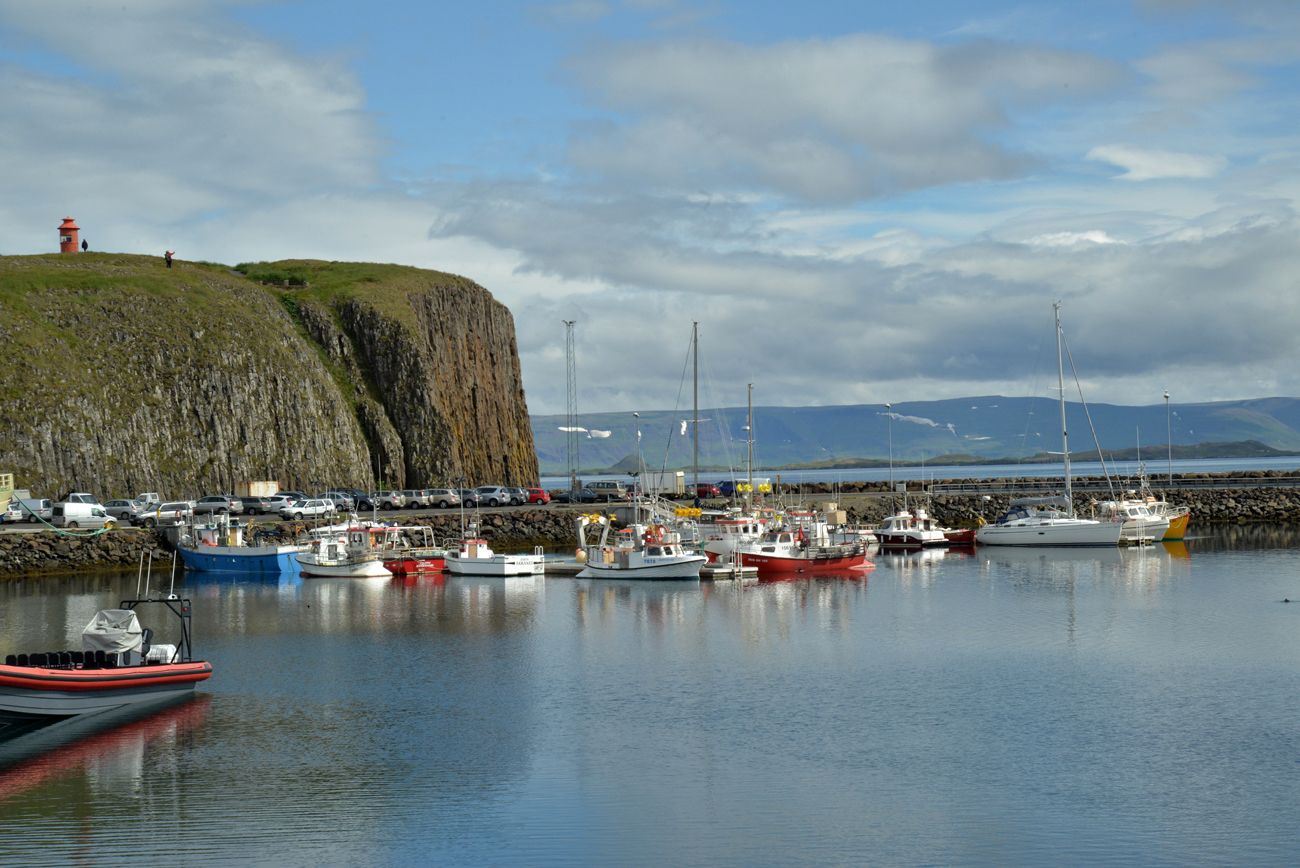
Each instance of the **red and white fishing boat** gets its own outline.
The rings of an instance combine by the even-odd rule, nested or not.
[[[8,655],[0,669],[0,737],[47,723],[113,710],[136,703],[168,699],[194,691],[196,684],[212,675],[211,663],[191,659],[190,600],[170,596],[164,599],[123,600],[119,608],[100,611],[83,632],[82,650]],[[135,608],[148,602],[164,605],[180,620],[180,639],[176,645],[152,643],[152,630],[140,628]]]
[[[787,513],[786,519],[790,524],[784,529],[765,532],[757,541],[744,545],[737,550],[742,566],[757,568],[760,576],[766,573],[804,572],[815,570],[835,570],[861,566],[867,562],[867,545],[861,542],[836,544],[830,541],[827,523],[806,513]]]
[[[383,566],[393,575],[411,575],[443,571],[446,564],[446,549],[435,545],[431,530],[427,527],[421,527],[424,533],[424,541],[422,545],[410,545],[404,537],[384,553]],[[408,534],[417,528],[405,528]]]

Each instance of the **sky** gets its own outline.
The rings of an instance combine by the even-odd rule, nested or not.
[[[565,320],[575,320],[579,412],[669,409],[691,400],[684,374],[692,323],[698,321],[705,406],[742,405],[753,382],[755,404],[790,406],[901,402],[978,395],[1042,396],[1055,376],[1052,303],[1059,300],[1065,337],[1088,401],[1135,405],[1208,401],[1300,394],[1300,129],[1300,4],[1289,0],[1100,0],[1093,2],[760,2],[617,0],[344,3],[171,0],[0,0],[0,254],[54,252],[61,218],[75,217],[92,248],[226,263],[297,258],[391,262],[465,274],[512,310],[530,413],[566,411]]]

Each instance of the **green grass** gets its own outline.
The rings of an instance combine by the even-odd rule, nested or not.
[[[355,300],[362,300],[389,318],[408,328],[419,329],[408,299],[408,294],[442,287],[479,288],[473,280],[453,274],[393,264],[341,262],[328,262],[320,260],[284,260],[275,262],[241,263],[234,268],[247,275],[249,279],[309,284],[300,288],[292,285],[287,289],[295,296],[317,300],[332,308],[335,304]]]

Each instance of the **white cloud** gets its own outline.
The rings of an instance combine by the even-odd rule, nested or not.
[[[46,241],[51,213],[74,216],[98,228],[91,241],[131,249],[124,225],[169,227],[322,190],[363,190],[378,182],[377,159],[384,148],[364,110],[365,96],[345,62],[296,54],[231,20],[218,6],[167,2],[46,4],[11,2],[0,5],[0,26],[62,59],[75,72],[61,76],[12,64],[0,65],[0,113],[5,119],[0,167],[7,188],[3,210],[21,229],[10,241],[22,240],[32,228]]]
[[[1122,243],[1112,238],[1106,232],[1099,230],[1089,230],[1080,232],[1058,232],[1039,235],[1027,240],[1027,244],[1038,246],[1061,247],[1070,247],[1082,244],[1109,244]]]
[[[1086,159],[1110,163],[1126,170],[1124,174],[1116,177],[1124,180],[1137,181],[1178,178],[1211,178],[1222,172],[1228,164],[1225,157],[1214,155],[1200,155],[1134,147],[1125,145],[1108,145],[1091,148]]]
[[[617,46],[576,59],[570,67],[576,79],[600,105],[636,119],[628,123],[595,125],[572,143],[570,154],[577,167],[609,177],[685,189],[760,189],[813,200],[850,200],[955,182],[1014,177],[1035,161],[992,140],[989,134],[1006,127],[1012,110],[1105,91],[1124,76],[1115,64],[1084,54],[983,42],[945,46],[858,33],[830,40],[812,40],[757,47],[711,40],[684,40]]]

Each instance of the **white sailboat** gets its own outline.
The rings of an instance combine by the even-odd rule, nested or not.
[[[1053,303],[1058,354],[1058,383],[1061,414],[1064,473],[1064,494],[1060,497],[1023,498],[1012,501],[1010,509],[993,523],[979,527],[975,541],[983,545],[1018,546],[1118,546],[1124,523],[1117,521],[1098,521],[1076,517],[1073,510],[1068,439],[1066,425],[1059,302]]]

